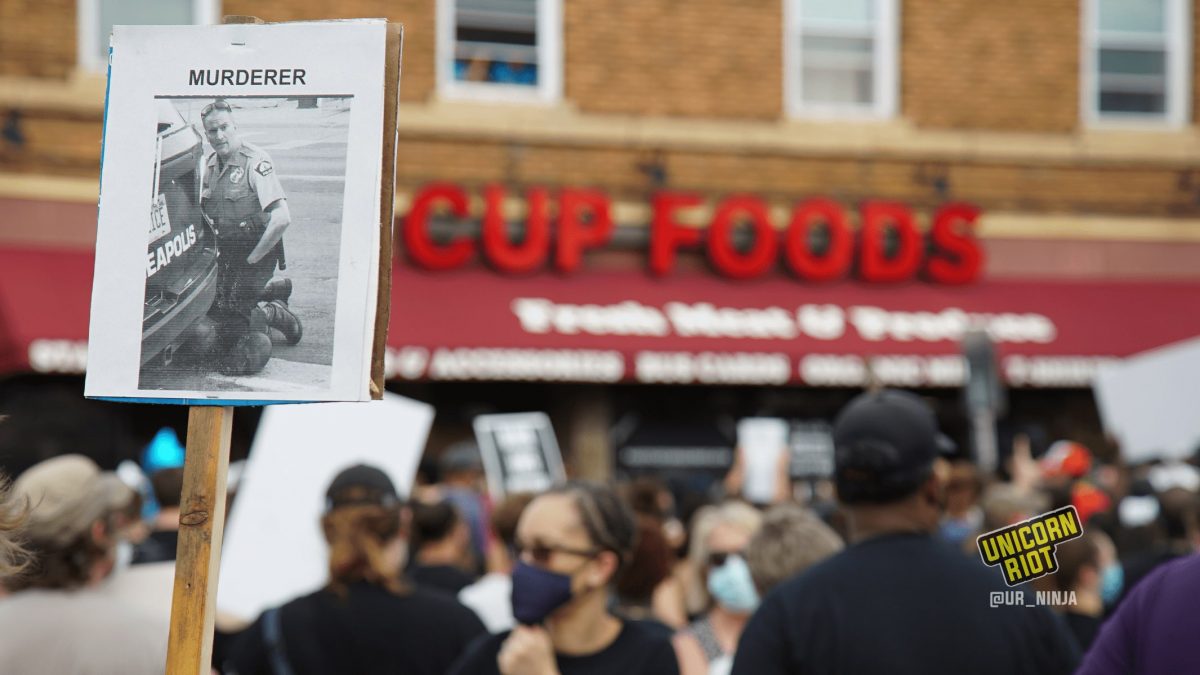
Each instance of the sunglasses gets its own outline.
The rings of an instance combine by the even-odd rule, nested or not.
[[[539,565],[547,565],[555,553],[561,553],[590,558],[601,552],[601,549],[580,549],[537,542],[530,544],[517,543],[514,549],[517,557],[523,557],[527,552],[532,561]]]
[[[724,565],[729,557],[734,555],[741,556],[743,552],[739,551],[726,551],[722,552],[711,552],[708,556],[708,564],[712,567],[720,567]]]
[[[219,110],[229,112],[233,111],[230,104],[224,100],[218,99],[204,107],[201,112],[201,118],[203,118],[210,114],[214,110]]]

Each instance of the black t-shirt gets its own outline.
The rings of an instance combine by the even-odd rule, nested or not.
[[[1086,652],[1094,641],[1104,620],[1099,617],[1090,616],[1068,611],[1062,615],[1066,624],[1074,636],[1081,650]]]
[[[137,564],[175,561],[179,534],[178,530],[155,530],[142,542],[135,548],[132,563]]]
[[[1079,649],[1063,623],[1045,607],[991,606],[991,593],[1018,590],[1005,588],[1000,571],[968,557],[934,536],[904,534],[880,536],[852,546],[770,592],[745,628],[735,655],[732,675],[826,674],[891,675],[944,673],[981,675],[1021,673],[1025,675],[1070,673],[1079,660]],[[1034,605],[1033,595],[1026,596],[1026,605]]]
[[[670,636],[639,621],[623,620],[623,625],[615,640],[601,651],[585,656],[571,656],[556,653],[556,663],[561,675],[678,675],[678,666]],[[477,640],[460,661],[449,672],[453,675],[499,675],[497,658],[501,647],[509,631]]]
[[[290,602],[280,608],[279,617],[284,653],[295,675],[344,673],[369,674],[443,675],[454,661],[474,639],[486,633],[485,627],[473,612],[445,595],[419,588],[401,596],[373,584],[358,583],[350,585],[345,599],[326,588]],[[233,675],[272,675],[272,655],[264,629],[262,616],[233,640],[223,673]]]
[[[473,578],[458,567],[447,565],[423,565],[417,564],[410,567],[407,571],[408,578],[419,587],[427,589],[455,595],[464,588],[474,582]]]

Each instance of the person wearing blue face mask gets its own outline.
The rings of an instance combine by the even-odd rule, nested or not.
[[[633,515],[612,490],[604,485],[580,482],[555,489],[536,497],[525,509],[518,524],[516,538],[517,560],[512,573],[512,606],[517,625],[513,630],[478,640],[449,672],[453,675],[669,675],[679,672],[673,650],[666,635],[640,622],[618,618],[608,611],[609,586],[627,562],[635,539]]]
[[[749,614],[756,608],[760,600],[752,579],[748,566],[740,551],[723,554],[724,560],[714,558],[714,567],[709,573],[707,585],[709,592],[721,607],[740,614]]]
[[[673,641],[679,661],[681,675],[717,675],[728,672],[738,640],[750,616],[758,606],[760,598],[744,554],[748,544],[761,525],[762,516],[755,508],[741,502],[729,501],[698,514],[694,528],[698,546],[703,548],[706,589],[712,601],[710,610],[676,635]]]

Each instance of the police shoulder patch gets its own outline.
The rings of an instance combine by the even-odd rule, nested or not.
[[[273,167],[270,161],[261,159],[255,167],[255,171],[263,177],[270,175],[273,171]]]

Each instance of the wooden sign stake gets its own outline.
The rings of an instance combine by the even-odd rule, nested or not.
[[[180,517],[180,527],[174,583],[166,672],[171,675],[209,675],[210,669],[219,563],[225,516],[227,476],[233,415],[233,407],[191,406],[189,415]]]
[[[216,595],[226,507],[227,481],[233,414],[232,407],[190,406],[189,413],[183,483],[180,505],[180,523],[173,591],[166,670],[167,675],[210,675],[211,667]],[[259,18],[246,16],[224,16],[223,24],[263,23]]]

